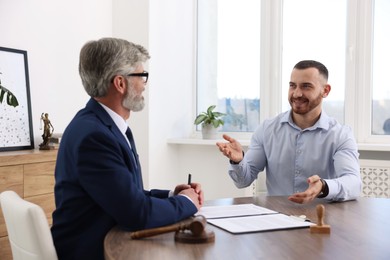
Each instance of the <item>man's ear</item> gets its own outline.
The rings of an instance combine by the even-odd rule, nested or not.
[[[112,82],[112,83],[114,87],[118,92],[122,94],[126,93],[126,81],[124,77],[119,75],[118,75],[116,76],[115,76]]]
[[[329,94],[329,93],[331,90],[331,86],[328,84],[327,83],[324,87],[324,92],[322,96],[324,98],[326,98]]]

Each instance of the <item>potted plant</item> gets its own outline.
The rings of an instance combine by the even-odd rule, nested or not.
[[[217,132],[218,128],[224,124],[224,120],[222,118],[225,114],[220,112],[216,112],[212,111],[214,110],[216,106],[214,105],[210,105],[212,106],[209,106],[206,112],[201,112],[196,118],[194,122],[195,126],[201,124],[202,128],[202,133],[203,139],[217,139]]]

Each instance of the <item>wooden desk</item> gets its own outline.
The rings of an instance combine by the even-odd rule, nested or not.
[[[175,242],[173,232],[139,240],[130,240],[129,233],[113,228],[107,235],[104,243],[106,259],[110,260],[131,259],[230,259],[336,259],[390,259],[390,199],[360,198],[356,201],[337,203],[326,203],[318,199],[309,204],[301,205],[289,202],[286,197],[261,196],[257,197],[250,197],[207,201],[205,205],[225,205],[251,203],[290,215],[305,215],[313,221],[317,222],[315,206],[319,203],[323,203],[326,209],[325,224],[331,225],[331,234],[311,234],[308,228],[234,235],[208,224],[207,228],[215,232],[215,242],[203,244],[188,244]]]

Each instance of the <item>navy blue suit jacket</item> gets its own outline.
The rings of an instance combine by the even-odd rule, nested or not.
[[[168,197],[169,190],[154,190],[146,191],[139,185],[142,181],[140,173],[137,173],[135,159],[132,155],[128,143],[107,112],[94,99],[90,99],[85,108],[80,110],[63,133],[58,155],[55,171],[55,195],[56,209],[53,213],[53,225],[51,230],[59,259],[104,259],[103,240],[108,231],[116,225],[128,231],[132,231],[172,224],[189,217],[198,211],[195,206],[188,198],[181,196]]]

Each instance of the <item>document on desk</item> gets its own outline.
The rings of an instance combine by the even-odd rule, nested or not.
[[[207,219],[222,218],[233,217],[244,216],[259,215],[274,214],[278,213],[278,212],[262,207],[252,204],[235,204],[237,205],[215,206],[205,206],[200,209],[196,215],[203,215]]]
[[[293,217],[265,208],[251,204],[236,204],[238,205],[220,206],[206,206],[201,208],[201,210],[196,214],[206,216],[207,222],[224,230],[234,234],[280,230],[303,228],[309,227],[314,224],[306,221],[297,217]]]

